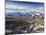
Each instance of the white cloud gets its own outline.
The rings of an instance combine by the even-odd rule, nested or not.
[[[29,7],[17,5],[16,4],[6,3],[6,8],[10,9],[8,8],[13,9],[15,10],[6,10],[6,12],[29,12],[31,11],[34,12],[32,11],[41,12],[43,13],[43,11],[44,7],[39,7],[33,8],[35,7]],[[19,10],[16,10],[17,9]]]

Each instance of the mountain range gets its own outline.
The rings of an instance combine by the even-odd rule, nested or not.
[[[22,12],[24,13],[20,12],[6,12],[6,14],[4,15],[8,16],[33,16],[35,14],[36,16],[38,14],[43,16],[44,14],[43,13],[35,12]],[[33,15],[32,15],[32,14],[33,14]]]

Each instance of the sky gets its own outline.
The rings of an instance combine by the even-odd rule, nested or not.
[[[6,1],[6,12],[31,12],[29,11],[33,12],[34,11],[42,13],[44,12],[44,3],[38,2],[25,2],[21,1],[23,2],[19,1]]]

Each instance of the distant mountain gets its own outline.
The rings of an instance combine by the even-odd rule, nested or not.
[[[15,12],[11,13],[7,13],[6,16],[24,16],[26,14],[19,12]]]
[[[24,13],[20,12],[14,12],[10,13],[10,12],[5,14],[7,15],[5,16],[33,16],[35,13],[35,15],[39,14],[40,15],[44,15],[44,14],[37,12],[22,12]],[[32,14],[33,14],[33,15],[32,15]]]

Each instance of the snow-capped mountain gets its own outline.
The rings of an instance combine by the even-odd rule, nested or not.
[[[8,13],[7,11],[6,15],[9,16],[28,16],[39,15],[44,15],[42,13],[36,12],[22,12],[24,13],[20,12],[15,12],[9,13],[11,12]]]

